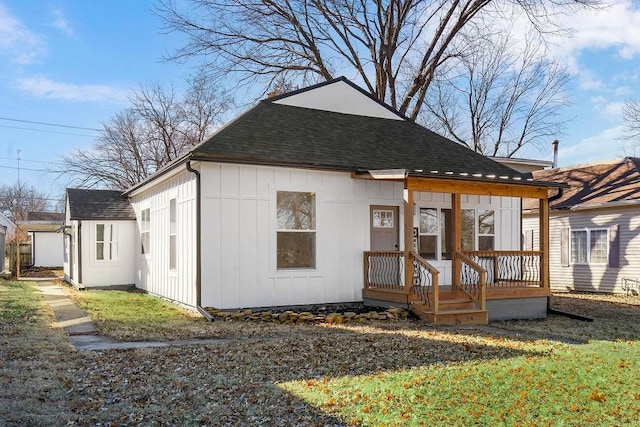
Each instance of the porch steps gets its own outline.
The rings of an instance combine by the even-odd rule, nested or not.
[[[466,298],[450,298],[448,299],[440,299],[437,313],[430,310],[423,303],[417,302],[410,303],[410,310],[423,320],[432,325],[488,325],[488,311],[474,308],[473,302]]]

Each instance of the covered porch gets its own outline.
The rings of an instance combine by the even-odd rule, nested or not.
[[[547,301],[550,296],[548,250],[548,188],[544,183],[459,180],[438,178],[407,176],[404,180],[404,219],[403,224],[404,248],[400,251],[365,251],[364,256],[364,279],[363,298],[366,304],[377,305],[399,305],[409,309],[421,318],[433,324],[487,324],[489,320],[512,318],[534,318],[546,316]],[[508,250],[473,250],[463,249],[462,210],[461,195],[475,195],[538,199],[540,204],[540,251]],[[447,256],[450,261],[450,271],[446,275],[433,264],[439,264],[421,255],[415,242],[414,215],[414,195],[419,192],[450,194],[451,203],[450,216],[450,232],[446,238],[450,249]]]

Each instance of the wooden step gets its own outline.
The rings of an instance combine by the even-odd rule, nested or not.
[[[440,310],[436,313],[423,310],[420,305],[410,305],[411,310],[422,319],[433,325],[488,325],[488,310],[466,309],[458,309]]]
[[[468,298],[451,298],[449,299],[440,299],[439,304],[439,310],[467,309],[473,309],[475,305],[473,301]]]

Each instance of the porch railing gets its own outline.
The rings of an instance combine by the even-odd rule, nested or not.
[[[541,266],[542,252],[538,251],[466,251],[463,253],[487,271],[487,285],[489,288],[500,287],[542,287],[543,285],[541,278]]]
[[[371,289],[395,290],[400,291],[405,290],[404,285],[404,252],[399,251],[385,252],[377,252],[369,251],[364,253],[364,266],[365,288]]]
[[[453,257],[457,267],[453,269],[455,273],[456,269],[459,273],[459,278],[453,277],[453,286],[468,296],[480,310],[486,310],[486,270],[464,253],[460,252],[456,252]]]
[[[413,270],[413,279],[412,284],[414,294],[429,308],[435,312],[438,310],[439,292],[439,285],[438,281],[439,271],[416,253],[415,251],[411,251],[411,259]]]

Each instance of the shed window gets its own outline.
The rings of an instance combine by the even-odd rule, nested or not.
[[[96,224],[96,260],[101,261],[109,261],[116,260],[118,252],[117,233],[117,227],[113,224]]]
[[[277,191],[277,223],[276,227],[277,239],[277,269],[316,268],[316,194],[311,192],[299,192]]]

